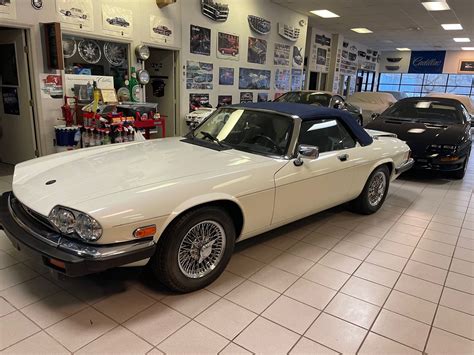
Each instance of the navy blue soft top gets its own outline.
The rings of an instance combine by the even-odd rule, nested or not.
[[[373,140],[371,136],[359,125],[351,114],[347,112],[347,111],[304,104],[280,102],[262,102],[258,103],[242,103],[233,105],[229,107],[240,107],[252,109],[262,109],[275,111],[291,115],[296,115],[304,121],[313,119],[334,117],[340,119],[350,129],[361,145],[365,146],[371,144]]]

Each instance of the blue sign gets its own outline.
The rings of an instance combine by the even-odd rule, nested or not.
[[[412,51],[411,56],[409,69],[408,73],[442,73],[446,52],[447,51]]]

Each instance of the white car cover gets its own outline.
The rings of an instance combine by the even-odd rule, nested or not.
[[[381,113],[391,105],[398,101],[392,94],[384,92],[357,92],[352,95],[348,97],[347,102],[351,103],[361,108],[363,113],[364,123],[370,121],[373,113]]]

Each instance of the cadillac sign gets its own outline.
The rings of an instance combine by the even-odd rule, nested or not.
[[[411,56],[409,69],[409,73],[442,73],[443,69],[446,52],[444,51],[412,51]]]

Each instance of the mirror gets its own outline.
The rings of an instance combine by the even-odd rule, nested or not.
[[[294,166],[299,166],[303,165],[303,158],[308,158],[306,159],[314,160],[318,158],[319,156],[319,148],[316,146],[308,145],[304,144],[300,144],[298,147],[298,152],[297,157],[294,161]]]
[[[372,113],[371,117],[372,119],[373,120],[380,116],[380,113]]]
[[[338,100],[337,99],[334,103],[333,107],[336,109],[342,109],[344,108],[344,104],[340,101]]]

